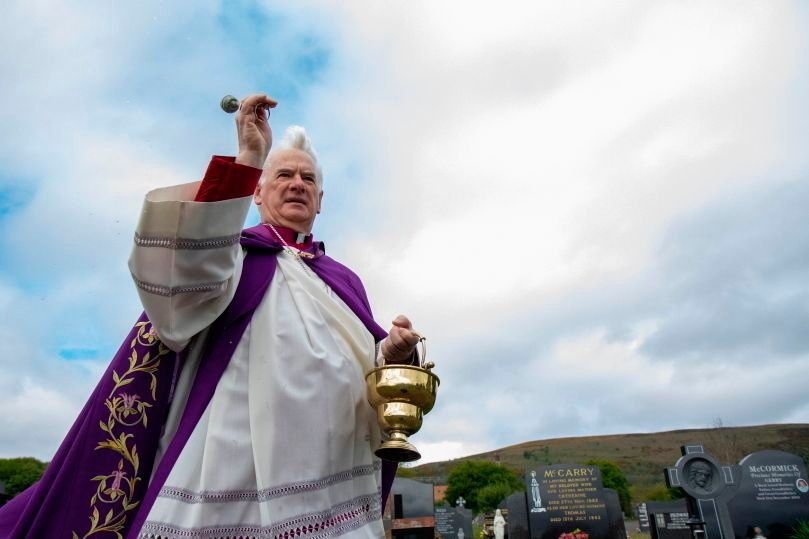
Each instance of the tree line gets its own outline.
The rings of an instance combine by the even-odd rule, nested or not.
[[[27,488],[38,480],[44,471],[47,464],[31,457],[21,457],[17,458],[0,458],[0,481],[5,487],[6,494],[10,496],[15,496]]]

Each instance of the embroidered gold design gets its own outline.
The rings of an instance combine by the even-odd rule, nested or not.
[[[112,377],[115,384],[105,402],[109,414],[106,422],[100,420],[99,427],[107,436],[94,450],[112,450],[121,456],[116,469],[105,475],[97,475],[90,480],[98,483],[96,492],[91,499],[90,529],[82,536],[72,531],[72,539],[82,539],[101,533],[111,533],[118,539],[123,539],[120,532],[126,525],[128,513],[137,507],[140,501],[135,499],[136,486],[143,479],[138,475],[140,462],[136,444],[130,442],[134,435],[127,432],[141,425],[145,428],[148,424],[147,412],[156,399],[157,381],[155,374],[160,365],[160,358],[170,352],[158,338],[155,330],[149,321],[136,323],[137,333],[130,345],[129,368],[122,375],[113,370]],[[149,394],[145,397],[125,391],[125,387],[140,376],[150,376]],[[137,353],[140,346],[141,354]],[[103,519],[101,515],[106,510]],[[146,401],[150,398],[152,403]]]

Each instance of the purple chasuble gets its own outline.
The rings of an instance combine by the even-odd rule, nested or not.
[[[182,363],[182,353],[174,353],[163,345],[144,313],[126,338],[39,481],[0,509],[0,539],[41,538],[136,538],[168,476],[214,393],[217,385],[256,308],[264,297],[276,269],[276,255],[283,248],[266,226],[260,225],[242,231],[241,245],[248,250],[234,299],[210,328],[198,370],[176,433],[152,475],[156,453]],[[322,243],[315,243],[311,251],[316,257],[304,260],[354,313],[378,342],[388,334],[373,320],[369,303],[362,283],[352,271],[325,255]],[[396,472],[396,463],[382,461],[382,511]]]

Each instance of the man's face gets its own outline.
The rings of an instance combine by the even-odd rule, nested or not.
[[[708,469],[701,466],[695,468],[693,474],[694,481],[698,486],[702,488],[706,488],[711,479],[711,471]]]
[[[290,228],[298,232],[310,233],[315,217],[320,211],[323,192],[317,187],[315,165],[307,153],[296,149],[285,149],[272,154],[269,166],[264,172],[264,177],[257,187],[254,196],[254,201],[258,206],[262,221]]]

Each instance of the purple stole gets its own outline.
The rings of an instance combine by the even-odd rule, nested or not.
[[[171,352],[160,341],[144,313],[126,338],[39,481],[0,509],[0,539],[43,538],[125,537],[131,539],[136,537],[179,455],[211,399],[236,347],[269,286],[277,265],[276,255],[283,248],[264,225],[244,230],[240,243],[248,250],[239,284],[232,302],[211,327],[197,374],[176,433],[153,473],[154,460],[182,363],[182,353]],[[306,261],[316,274],[347,304],[378,342],[388,334],[374,321],[362,283],[352,271],[325,255],[321,244],[315,244],[315,258]],[[383,511],[396,471],[396,463],[382,461],[382,495]]]

